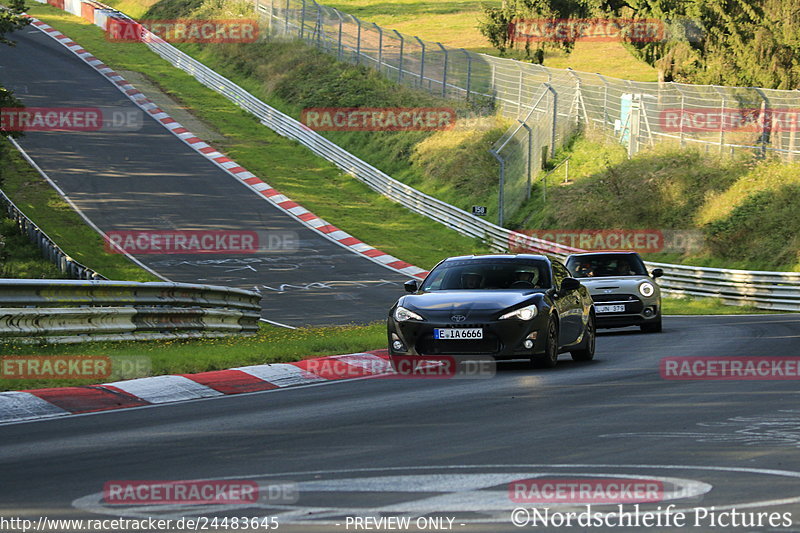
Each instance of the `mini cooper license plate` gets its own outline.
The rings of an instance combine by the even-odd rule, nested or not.
[[[625,305],[595,305],[595,311],[598,313],[604,313],[625,312]]]
[[[462,340],[483,339],[483,332],[482,328],[450,328],[442,329],[436,328],[434,331],[434,338],[440,340]]]

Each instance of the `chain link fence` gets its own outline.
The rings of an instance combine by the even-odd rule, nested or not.
[[[581,125],[595,128],[624,145],[631,156],[645,148],[666,142],[681,147],[696,146],[710,153],[733,156],[739,150],[761,157],[769,154],[794,162],[800,155],[797,133],[800,120],[800,90],[794,91],[630,81],[593,74],[553,68],[451,48],[362,21],[354,16],[309,0],[255,0],[255,9],[263,17],[270,38],[301,39],[345,61],[374,68],[396,81],[443,97],[490,103],[504,116],[513,120],[514,124],[491,150],[501,167],[498,221],[501,225],[530,194],[529,182],[535,179],[542,166],[542,150],[545,145],[551,154]]]

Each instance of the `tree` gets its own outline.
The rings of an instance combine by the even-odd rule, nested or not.
[[[478,29],[503,56],[513,49],[524,49],[524,57],[537,63],[542,63],[545,49],[562,49],[571,51],[575,41],[574,36],[566,35],[552,40],[535,34],[541,29],[560,20],[567,19],[585,18],[602,13],[609,8],[604,0],[505,0],[501,7],[483,6],[484,19],[479,22]]]

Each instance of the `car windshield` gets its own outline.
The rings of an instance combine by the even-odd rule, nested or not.
[[[578,278],[604,277],[627,276],[648,276],[647,271],[642,261],[637,255],[629,254],[595,254],[591,255],[572,256],[567,262],[566,265],[573,277]]]
[[[436,267],[426,279],[422,287],[422,291],[451,290],[516,290],[550,288],[549,264],[545,261],[512,259],[471,259],[448,261]]]

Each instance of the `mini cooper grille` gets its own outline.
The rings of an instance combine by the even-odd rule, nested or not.
[[[594,302],[609,302],[632,301],[637,301],[639,300],[636,296],[628,294],[597,294],[591,296]]]

